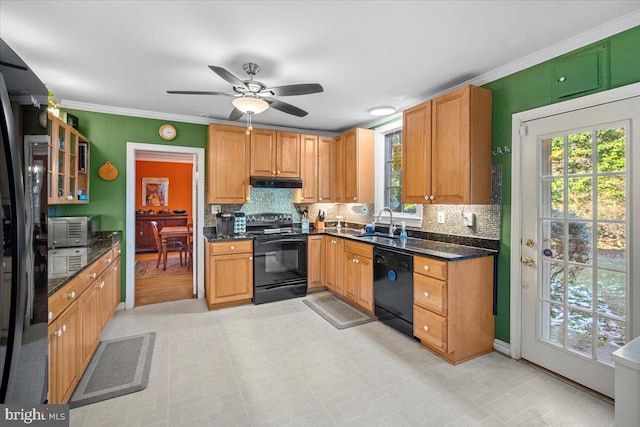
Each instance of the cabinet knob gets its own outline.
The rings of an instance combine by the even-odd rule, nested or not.
[[[235,246],[233,244],[231,247],[230,245],[230,250],[235,250]]]
[[[71,299],[75,298],[76,294],[75,295],[75,291],[72,291],[72,292],[68,294],[68,297]]]
[[[65,332],[66,332],[67,329],[66,324],[64,324],[61,329],[62,329],[63,334]]]
[[[53,312],[48,312],[48,320],[52,320],[53,318]]]
[[[253,258],[251,255],[249,258],[250,261],[254,259]]]
[[[275,176],[276,172],[275,169],[274,171],[273,169],[272,174],[274,174]]]
[[[429,195],[426,195],[424,196],[425,200],[429,200]]]
[[[97,272],[96,274],[95,272],[91,274],[91,278],[94,279],[97,277]]]
[[[429,292],[424,292],[424,296],[428,298],[429,296]]]
[[[355,259],[355,263],[359,263],[359,259]]]
[[[279,174],[282,172],[278,170],[276,173]]]
[[[353,200],[356,201],[357,201],[357,197],[353,197]]]
[[[559,82],[563,82],[566,81],[566,77],[563,76],[558,79]]]
[[[323,200],[322,196],[321,198],[320,196],[319,200]]]
[[[110,257],[107,261],[108,264],[109,262],[109,265],[112,261],[112,260]]]
[[[122,254],[121,253],[121,249],[118,250],[118,255]]]
[[[429,270],[429,266],[427,265],[425,265],[424,268],[425,271],[428,271]]]
[[[139,231],[139,235],[143,235],[143,234],[142,230],[140,233]]]
[[[435,198],[435,196],[434,195],[430,195],[429,198],[430,200],[434,200]]]
[[[429,331],[429,327],[426,325],[424,325],[423,328],[425,331]]]
[[[99,286],[100,290],[101,289],[104,287],[105,283],[106,282],[102,281]]]
[[[59,337],[60,336],[62,335],[62,330],[60,327],[55,333],[55,335]]]

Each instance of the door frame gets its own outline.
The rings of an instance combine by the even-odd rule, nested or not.
[[[590,95],[513,114],[512,119],[512,146],[511,150],[512,160],[511,195],[510,284],[510,356],[515,359],[521,359],[522,339],[521,274],[522,266],[521,262],[522,220],[522,192],[521,165],[522,161],[521,138],[521,128],[523,122],[529,121],[608,103],[613,102],[640,95],[640,82]],[[627,324],[631,332],[627,338],[629,342],[640,333],[640,293],[636,294],[631,292],[629,296],[629,319]],[[636,226],[631,228],[633,242],[640,242],[640,212],[631,212],[631,223]],[[630,150],[631,158],[628,163],[632,171],[634,167],[640,167],[640,150]],[[640,188],[640,173],[636,172],[632,177],[631,188]],[[635,272],[640,275],[640,270]]]
[[[136,153],[141,152],[156,152],[193,155],[192,163],[196,170],[192,184],[193,203],[192,208],[196,222],[194,232],[196,236],[202,236],[204,224],[204,187],[205,171],[204,166],[205,152],[204,148],[175,146],[131,142],[127,142],[126,169],[126,271],[126,287],[125,308],[129,309],[135,307],[135,217],[136,173]],[[193,247],[195,280],[193,292],[199,299],[204,298],[204,240],[195,238]]]

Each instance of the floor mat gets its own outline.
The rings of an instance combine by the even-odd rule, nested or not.
[[[309,299],[304,299],[303,302],[313,310],[338,329],[343,329],[374,321],[375,319],[360,311],[336,297],[331,295]]]
[[[69,402],[70,409],[142,390],[147,387],[155,338],[155,331],[145,334],[103,341],[99,345],[83,376],[77,386]]]

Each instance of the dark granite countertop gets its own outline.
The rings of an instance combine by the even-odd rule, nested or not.
[[[96,242],[92,245],[84,247],[87,251],[87,262],[82,268],[65,276],[61,277],[49,278],[48,283],[48,296],[50,296],[87,268],[90,265],[121,241],[122,235],[120,231],[110,231],[108,232],[101,232]],[[56,248],[49,251],[61,251],[67,249],[82,249],[80,248]]]
[[[479,239],[455,236],[434,235],[429,233],[411,232],[411,234],[427,237],[423,238],[411,236],[404,242],[397,238],[391,239],[387,237],[378,235],[374,236],[365,236],[362,229],[354,228],[343,228],[327,227],[322,230],[312,229],[303,234],[316,235],[332,235],[338,237],[346,238],[382,247],[420,255],[425,255],[449,261],[455,261],[473,258],[496,255],[497,250],[491,247],[492,242],[486,243]],[[208,242],[220,242],[238,240],[250,240],[254,237],[248,234],[235,237],[217,237],[214,229],[205,229],[204,235]],[[294,227],[294,230],[301,231],[300,227]],[[465,243],[460,244],[455,241]]]
[[[379,247],[408,252],[419,255],[425,255],[449,261],[457,261],[472,258],[491,256],[497,254],[496,250],[467,246],[453,243],[412,237],[408,237],[405,242],[398,238],[391,238],[379,235],[373,236],[364,235],[360,229],[342,229],[339,231],[335,228],[326,228],[322,231],[316,231],[312,230],[309,234],[326,234],[350,239],[379,246]]]

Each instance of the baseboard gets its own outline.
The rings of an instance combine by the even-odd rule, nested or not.
[[[511,355],[510,344],[500,340],[496,339],[494,339],[493,344],[494,350],[498,352],[502,353],[510,357],[511,357]]]
[[[126,309],[126,305],[125,302],[120,302],[117,307],[116,310],[124,310]]]

